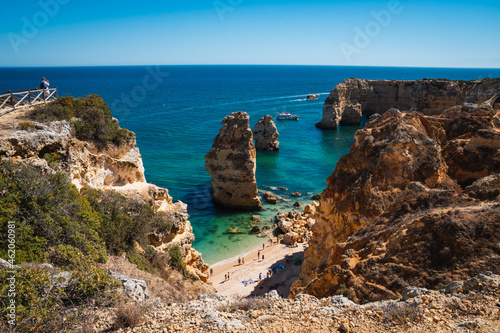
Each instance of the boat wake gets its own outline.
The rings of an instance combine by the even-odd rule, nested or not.
[[[287,96],[273,97],[258,99],[238,101],[222,103],[215,103],[203,106],[206,108],[217,107],[224,106],[239,105],[243,104],[263,102],[276,101],[290,99],[288,102],[301,102],[307,100],[307,94],[302,94],[300,95],[291,95]],[[133,117],[140,118],[151,118],[160,116],[166,114],[163,110],[162,112],[156,112],[148,114],[142,114],[144,115],[138,114]],[[183,112],[198,109],[201,107],[199,106],[194,106],[192,107],[176,108],[176,112]],[[329,92],[324,92],[322,93],[317,93],[317,95],[329,95]],[[163,103],[163,108],[165,105]]]

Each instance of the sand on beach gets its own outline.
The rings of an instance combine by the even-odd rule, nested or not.
[[[213,272],[211,279],[213,285],[217,290],[217,294],[227,297],[234,300],[252,296],[257,296],[265,294],[272,290],[277,290],[279,294],[284,297],[288,297],[291,285],[300,276],[301,268],[301,264],[298,265],[293,262],[286,262],[285,257],[287,254],[292,255],[293,259],[298,258],[303,263],[304,251],[307,246],[306,242],[294,248],[281,244],[270,245],[269,241],[266,241],[264,249],[260,247],[241,257],[245,259],[245,264],[238,265],[237,259],[221,264],[216,264],[212,266]],[[276,264],[284,266],[286,269],[273,273],[269,280],[259,283],[259,272],[266,276],[269,267]],[[250,278],[255,282],[246,286],[241,282]],[[225,275],[229,273],[230,279],[225,282]],[[258,259],[258,253],[260,249],[261,259]]]

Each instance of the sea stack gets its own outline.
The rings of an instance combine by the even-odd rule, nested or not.
[[[205,168],[211,176],[212,192],[214,202],[219,205],[232,208],[251,210],[258,210],[262,209],[262,205],[258,195],[257,185],[255,176],[256,166],[256,150],[252,141],[253,135],[249,125],[249,114],[240,111],[238,112],[233,112],[222,121],[223,126],[214,140],[212,148],[205,157]]]
[[[270,115],[266,115],[259,120],[254,127],[253,134],[255,142],[255,146],[258,151],[274,151],[279,150],[279,142],[277,141],[279,134],[277,128]]]

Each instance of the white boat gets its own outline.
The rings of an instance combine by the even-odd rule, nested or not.
[[[306,99],[309,100],[314,100],[318,99],[319,95],[320,94],[308,94]]]
[[[280,120],[299,120],[299,116],[297,115],[293,115],[288,112],[282,112],[278,114],[277,119]]]

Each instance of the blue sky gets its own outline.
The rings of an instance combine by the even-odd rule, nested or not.
[[[355,1],[233,0],[133,1],[61,0],[11,1],[2,4],[2,17],[0,21],[0,67],[9,66],[163,65],[176,64],[278,64],[323,65],[500,68],[500,0],[451,1],[419,1],[415,0],[387,1]]]

